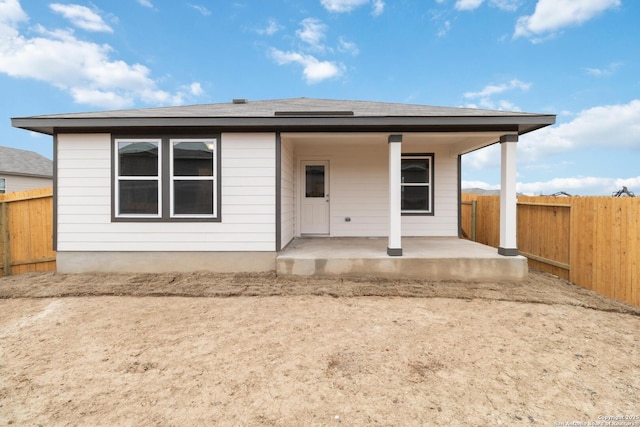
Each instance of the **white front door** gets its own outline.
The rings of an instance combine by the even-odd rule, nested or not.
[[[330,210],[329,195],[329,161],[303,161],[301,164],[302,180],[301,209],[301,226],[300,230],[301,234],[329,234],[329,214]]]

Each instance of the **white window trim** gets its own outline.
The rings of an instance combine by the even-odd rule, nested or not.
[[[119,138],[114,140],[115,147],[115,192],[114,196],[115,200],[115,216],[118,218],[161,218],[162,214],[162,146],[161,139],[155,138]],[[121,177],[119,169],[119,142],[145,142],[157,144],[158,149],[158,177],[153,177],[136,176],[134,177]],[[120,214],[120,202],[119,198],[120,192],[120,181],[133,181],[131,180],[142,181],[158,181],[158,202],[156,214]]]
[[[170,150],[169,168],[170,194],[170,218],[217,218],[217,184],[216,180],[217,174],[217,158],[218,154],[216,149],[217,145],[217,138],[175,138],[169,140]],[[206,144],[211,144],[213,153],[212,162],[212,176],[181,176],[176,178],[174,175],[174,145],[181,142],[202,142]],[[174,180],[205,181],[211,181],[213,187],[212,198],[213,214],[175,214],[174,195]]]
[[[1,182],[0,189],[0,194],[5,194],[6,192],[6,178],[0,178],[0,184]]]
[[[433,197],[433,168],[434,158],[433,154],[423,154],[425,155],[418,154],[414,155],[408,154],[403,154],[401,157],[401,161],[407,159],[427,159],[429,170],[427,176],[429,182],[423,183],[401,183],[401,188],[407,186],[411,186],[428,187],[428,192],[429,210],[401,210],[401,214],[417,214],[428,215],[433,214],[433,206],[434,202]]]

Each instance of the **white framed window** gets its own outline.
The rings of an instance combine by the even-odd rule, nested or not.
[[[161,221],[207,221],[220,222],[220,144],[219,135],[203,137],[192,136],[180,137],[163,136],[155,137],[135,137],[113,136],[113,161],[114,179],[112,205],[114,221],[142,221],[146,222]]]
[[[216,139],[170,139],[170,214],[172,218],[183,217],[198,217],[209,218],[216,217],[216,178],[217,174],[216,165]]]
[[[0,178],[0,194],[2,194],[6,193],[6,179],[4,178]]]
[[[403,154],[401,158],[401,212],[405,215],[433,215],[433,154]]]
[[[161,217],[162,195],[161,167],[162,156],[161,141],[157,139],[115,139],[116,154],[115,169],[115,209],[117,217],[136,217],[157,218]]]

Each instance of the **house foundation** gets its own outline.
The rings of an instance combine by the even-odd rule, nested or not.
[[[252,273],[274,271],[276,252],[270,252],[114,252],[83,252],[57,251],[57,273],[88,273],[93,272],[116,273],[147,273],[188,272],[203,271],[217,273],[230,273],[245,272]]]

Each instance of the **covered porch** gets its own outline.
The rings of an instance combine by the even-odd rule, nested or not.
[[[522,280],[526,278],[528,270],[526,257],[518,256],[501,256],[494,248],[455,237],[406,237],[402,239],[403,247],[403,255],[398,257],[389,257],[386,252],[388,239],[381,237],[329,237],[296,238],[276,256],[276,274],[281,275],[348,277],[377,277],[391,279],[424,279],[438,281],[448,280],[483,281],[507,281]]]
[[[461,155],[498,142],[501,147],[502,163],[499,255],[516,256],[516,154],[517,133],[501,130],[473,130],[392,133],[382,132],[283,132],[277,135],[279,174],[275,180],[281,184],[278,193],[279,205],[276,250],[279,251],[295,238],[308,237],[386,237],[388,243],[380,249],[384,255],[401,258],[405,252],[403,237],[458,237],[460,233],[460,222]]]

